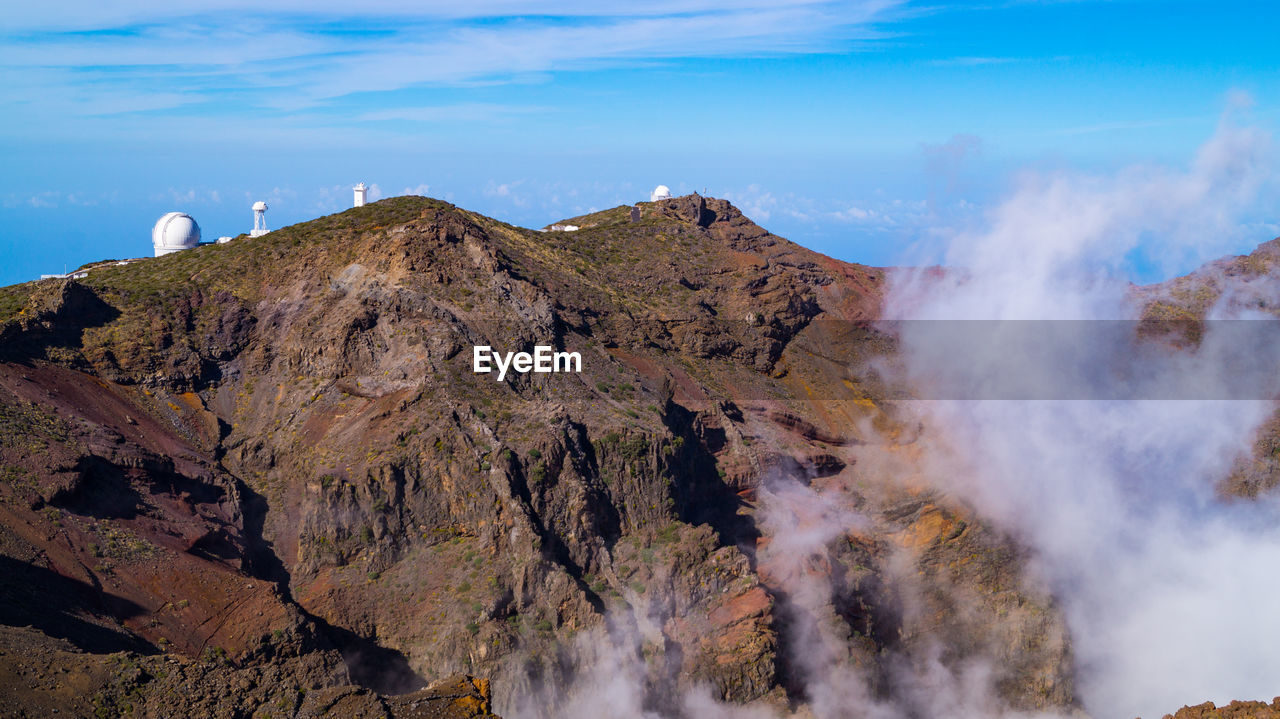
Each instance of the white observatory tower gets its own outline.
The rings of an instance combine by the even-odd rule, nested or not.
[[[190,215],[179,212],[169,212],[161,217],[154,226],[152,234],[154,251],[156,257],[196,247],[199,243],[201,235],[199,226]]]
[[[353,188],[354,194],[354,202],[353,207],[363,207],[366,203],[366,199],[367,187],[362,181]]]
[[[664,185],[658,185],[652,192],[650,202],[656,202],[672,198],[670,189]]]
[[[254,228],[249,234],[250,237],[258,237],[268,233],[265,220],[265,213],[268,207],[264,201],[258,201],[253,204],[252,209],[254,212]]]

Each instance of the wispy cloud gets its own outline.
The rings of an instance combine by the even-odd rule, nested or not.
[[[942,58],[931,60],[929,64],[940,67],[971,67],[994,66],[1035,62],[1036,63],[1058,63],[1070,61],[1072,57],[1063,55],[1038,57],[1002,56],[962,56]]]
[[[399,121],[413,123],[434,123],[452,121],[467,121],[508,119],[529,114],[549,111],[553,108],[489,103],[458,103],[460,104],[390,108],[362,113],[354,118],[358,122],[388,122]]]
[[[507,18],[583,18],[638,17],[747,12],[785,8],[807,8],[833,4],[825,0],[656,0],[644,3],[614,4],[583,0],[543,3],[526,0],[479,0],[463,3],[429,0],[414,2],[403,0],[366,0],[358,5],[360,15],[395,20],[426,18],[461,20]],[[137,0],[103,3],[86,0],[71,0],[58,4],[56,9],[46,5],[32,4],[8,9],[0,21],[0,31],[61,30],[95,31],[147,23],[163,23],[182,18],[222,16],[234,24],[264,14],[263,4],[254,0],[181,0],[160,4]],[[344,0],[278,0],[271,3],[271,14],[313,18],[344,18],[353,15],[353,4]],[[847,4],[886,7],[899,4],[890,0],[873,1]]]
[[[340,98],[418,88],[518,81],[543,74],[693,58],[777,55],[836,51],[883,36],[879,26],[901,10],[906,0],[665,0],[627,5],[579,2],[540,4],[508,0],[468,3],[371,1],[358,3],[284,1],[270,4],[232,0],[181,1],[159,5],[134,0],[114,3],[29,4],[8,9],[1,19],[0,110],[27,120],[191,110],[193,114],[311,112],[324,116]],[[423,122],[498,118],[531,109],[476,105],[370,110],[362,120],[397,119]],[[405,105],[381,99],[366,104],[381,109]]]
[[[971,67],[989,65],[1000,65],[1014,63],[1024,61],[1020,58],[1008,57],[994,57],[967,56],[963,57],[958,57],[939,59],[931,61],[932,65],[947,67]]]
[[[1131,120],[1107,122],[1061,129],[1050,133],[1057,135],[1078,135],[1111,132],[1137,130],[1186,124],[1203,123],[1211,122],[1214,117],[1210,115],[1170,118],[1161,118],[1141,120]]]
[[[9,193],[0,198],[0,207],[7,209],[23,207],[35,209],[55,209],[65,206],[94,206],[109,198],[96,195],[87,196],[83,193],[63,192],[52,190],[45,190],[32,193]]]
[[[766,226],[779,220],[810,227],[820,225],[839,228],[856,233],[887,233],[910,236],[926,233],[932,227],[967,219],[979,211],[979,207],[960,198],[946,204],[930,203],[923,199],[911,200],[897,198],[873,197],[854,199],[847,197],[811,197],[789,193],[776,193],[759,185],[753,184],[741,189],[728,189],[712,193],[728,199],[753,220]]]

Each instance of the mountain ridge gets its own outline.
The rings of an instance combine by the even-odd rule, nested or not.
[[[489,687],[458,675],[493,679],[492,707],[525,713],[529,702],[578,679],[606,652],[606,637],[637,636],[634,652],[648,658],[641,694],[653,710],[679,714],[678,697],[700,683],[719,700],[791,710],[808,702],[788,564],[778,560],[759,496],[794,486],[839,486],[858,499],[869,523],[816,550],[803,565],[834,588],[820,611],[844,638],[845,661],[865,669],[875,692],[897,692],[887,655],[924,656],[941,641],[943,663],[999,656],[998,695],[1015,708],[1075,710],[1070,641],[1053,601],[1022,576],[1021,550],[960,503],[914,481],[908,472],[863,472],[844,448],[878,442],[892,461],[910,466],[912,429],[896,413],[871,361],[892,356],[893,339],[875,333],[886,271],[837,261],[770,234],[724,200],[690,196],[609,210],[574,219],[576,232],[525,230],[427,198],[394,198],[247,239],[90,271],[84,278],[0,289],[0,447],[7,481],[0,485],[0,556],[31,578],[0,599],[1,663],[26,701],[71,711],[128,705],[152,716],[179,706],[207,715],[415,716],[395,696],[431,683],[467,681],[469,702],[451,717],[490,712]],[[502,382],[470,372],[470,344],[517,351],[542,343],[583,353],[581,374],[515,375]],[[46,667],[79,666],[86,687],[78,701],[45,686],[48,670],[18,672],[14,646],[34,640]],[[898,600],[904,580],[924,599],[909,609]],[[114,665],[127,665],[126,681],[101,678]]]

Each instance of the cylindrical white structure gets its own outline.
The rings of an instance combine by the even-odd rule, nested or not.
[[[666,185],[658,185],[652,192],[650,201],[655,202],[671,198],[671,191]]]
[[[174,252],[194,248],[200,242],[200,228],[193,218],[185,213],[177,212],[169,212],[161,217],[153,227],[152,236],[154,250],[157,257]]]
[[[258,237],[264,235],[268,232],[265,221],[265,212],[268,208],[265,202],[261,201],[256,201],[252,207],[255,216],[253,229],[249,234],[250,237]]]
[[[353,187],[354,195],[354,202],[353,207],[360,207],[365,205],[367,189],[365,184],[362,182]]]

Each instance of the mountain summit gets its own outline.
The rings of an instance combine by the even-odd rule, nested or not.
[[[95,265],[82,280],[44,281],[0,289],[0,557],[7,579],[0,595],[0,712],[214,716],[464,716],[552,709],[614,652],[638,662],[637,697],[654,711],[679,713],[679,698],[704,686],[715,700],[789,708],[811,701],[803,619],[815,617],[842,639],[839,662],[860,668],[874,691],[892,691],[892,657],[908,650],[954,666],[977,656],[1001,656],[999,693],[1012,707],[1074,707],[1070,644],[1052,602],[1021,577],[1019,549],[955,503],[888,467],[856,472],[845,450],[872,442],[909,459],[913,428],[899,421],[875,368],[893,353],[893,340],[874,331],[886,271],[832,260],[765,231],[726,201],[692,195],[570,218],[574,231],[533,232],[423,197],[393,198],[269,233],[123,265]],[[842,484],[870,520],[799,555],[786,553],[759,498]],[[514,353],[544,346],[581,356],[580,372],[477,374],[471,365],[476,345]],[[796,597],[796,572],[823,578],[826,596]],[[903,581],[920,602],[901,603]]]

